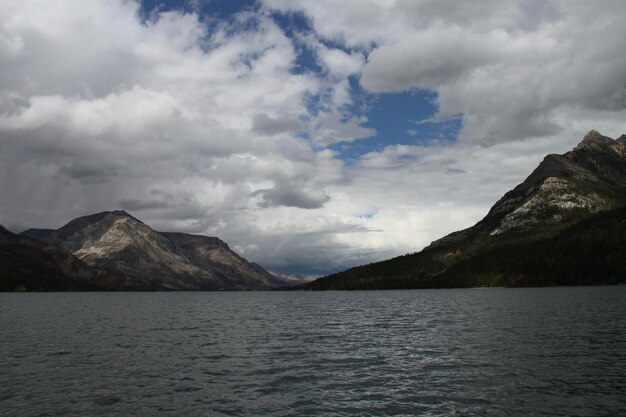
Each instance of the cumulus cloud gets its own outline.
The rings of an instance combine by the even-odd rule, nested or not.
[[[204,207],[190,211],[185,227],[201,227],[221,221],[199,221],[193,216],[217,216],[222,208],[256,206],[249,196],[265,183],[296,182],[313,190],[342,177],[341,168],[320,169],[337,163],[294,132],[309,129],[310,113],[305,99],[320,90],[320,80],[312,74],[296,74],[291,71],[296,57],[293,42],[266,16],[243,12],[233,21],[208,26],[197,15],[173,11],[153,14],[142,22],[137,3],[126,1],[96,1],[89,3],[31,1],[22,3],[4,2],[0,3],[0,118],[2,190],[9,199],[3,209],[4,221],[24,226],[38,219],[70,217],[118,205],[137,211],[148,211],[166,219],[175,206],[180,218],[183,204]],[[292,204],[310,207],[324,203],[326,197],[323,191],[311,198],[287,198],[276,191],[267,194],[270,205]],[[159,189],[179,200],[169,201],[154,198],[148,190]],[[24,207],[40,207],[38,216],[22,211]],[[194,203],[180,195],[194,195]]]
[[[338,48],[330,48],[318,41],[310,41],[315,49],[322,65],[323,65],[331,78],[341,80],[353,74],[360,73],[365,63],[363,55],[358,52],[347,52]]]
[[[272,118],[264,113],[260,113],[254,117],[252,129],[256,133],[268,135],[275,135],[281,133],[295,131],[302,131],[306,129],[306,124],[298,120],[287,118]]]
[[[622,23],[626,10],[622,2],[609,0],[591,3],[582,1],[538,1],[522,0],[505,3],[484,0],[460,4],[430,0],[407,0],[392,2],[379,0],[331,2],[322,0],[314,3],[305,1],[263,0],[268,7],[285,11],[301,11],[308,17],[319,36],[367,53],[367,62],[363,68],[361,82],[367,90],[377,93],[421,89],[435,91],[440,115],[464,114],[464,123],[460,139],[489,146],[500,142],[547,136],[566,132],[571,122],[565,117],[575,108],[623,111],[626,107],[626,57],[618,52],[623,49],[626,29]]]
[[[123,0],[61,1],[0,1],[0,223],[16,231],[28,227],[58,227],[74,217],[107,209],[124,208],[158,230],[202,233],[222,237],[252,260],[278,272],[323,273],[416,250],[444,234],[475,223],[501,194],[520,182],[547,153],[568,151],[592,127],[612,137],[622,134],[626,105],[625,9],[621,1],[501,1],[444,2],[437,0],[315,0],[259,0],[259,7],[241,12],[225,22],[177,11],[144,13],[136,2]],[[368,123],[366,100],[379,94],[426,90],[432,92],[438,112],[414,126],[414,143],[400,145],[381,137],[379,147],[346,163],[338,149],[381,134]],[[460,119],[462,124],[458,140],[430,141],[420,135],[422,125]],[[273,18],[275,13],[302,13],[312,30],[286,31]],[[318,70],[302,69],[301,50],[305,47]]]
[[[325,146],[336,143],[345,142],[351,142],[359,139],[363,139],[376,135],[376,130],[372,128],[363,127],[362,124],[368,121],[363,117],[353,117],[347,120],[341,120],[343,115],[336,113],[327,113],[320,115],[317,119],[317,124],[313,133],[313,139],[316,144],[321,146]]]
[[[330,197],[324,193],[308,192],[300,189],[278,188],[274,188],[269,190],[258,190],[252,194],[262,196],[263,201],[260,205],[263,207],[276,207],[280,206],[291,207],[296,207],[306,209],[322,208],[324,204],[330,200]]]

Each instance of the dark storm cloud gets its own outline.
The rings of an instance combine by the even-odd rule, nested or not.
[[[149,201],[143,201],[135,199],[124,199],[119,201],[119,207],[124,210],[133,211],[139,211],[153,209],[165,209],[170,208],[174,205],[168,201],[153,200]]]
[[[317,209],[323,207],[330,199],[330,197],[324,193],[320,193],[308,192],[301,190],[285,188],[275,188],[268,190],[259,190],[253,194],[262,196],[263,201],[260,204],[261,207],[277,207],[281,206],[290,207],[295,207],[305,209]]]

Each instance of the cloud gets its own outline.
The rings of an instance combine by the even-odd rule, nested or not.
[[[339,43],[343,47],[364,51],[367,56],[361,79],[362,86],[373,93],[387,93],[411,90],[428,90],[436,93],[440,117],[462,114],[464,123],[459,139],[488,146],[498,143],[566,133],[572,122],[564,117],[576,108],[624,112],[626,108],[626,56],[615,52],[623,49],[626,29],[622,23],[626,12],[621,2],[608,0],[592,4],[582,1],[534,1],[522,0],[504,3],[491,0],[483,0],[460,4],[430,0],[405,0],[393,2],[372,0],[347,0],[337,4],[329,0],[321,0],[313,3],[300,0],[263,0],[267,7],[283,11],[298,11],[307,15],[320,38]]]
[[[255,195],[262,195],[263,202],[259,205],[263,207],[276,207],[280,206],[291,207],[296,207],[304,209],[315,209],[323,207],[324,204],[330,200],[330,197],[324,193],[306,191],[298,189],[292,189],[275,188],[268,190],[259,190],[253,193]]]
[[[293,43],[269,17],[248,12],[237,15],[234,21],[206,25],[196,13],[155,12],[141,22],[137,3],[124,1],[95,1],[89,5],[59,2],[34,1],[28,4],[2,3],[0,7],[0,149],[1,186],[4,193],[16,198],[3,207],[3,221],[18,225],[48,218],[50,222],[116,206],[151,213],[156,223],[197,229],[220,223],[221,210],[258,207],[249,195],[271,183],[296,183],[304,189],[323,189],[327,184],[343,180],[342,165],[322,149],[313,149],[308,141],[293,132],[309,129],[307,98],[325,88],[315,75],[293,73],[296,56]],[[314,208],[327,200],[323,190],[316,193],[273,191],[267,194],[268,205],[290,204]],[[179,201],[156,200],[149,190],[159,189]],[[34,207],[27,215],[22,207]],[[208,214],[214,219],[198,220]]]
[[[89,163],[74,159],[69,161],[65,164],[60,165],[55,173],[61,178],[65,177],[71,180],[76,180],[86,184],[92,184],[101,183],[111,179],[119,175],[119,171],[121,168],[116,166],[113,164],[107,164],[107,161],[92,161]]]
[[[166,209],[172,207],[172,203],[168,201],[158,200],[147,200],[149,201],[134,199],[124,199],[119,201],[118,205],[121,209],[131,211],[138,211],[158,209]]]
[[[314,45],[318,56],[321,62],[327,70],[330,77],[341,80],[353,74],[360,73],[365,63],[363,55],[358,52],[353,52],[349,53],[337,48],[329,48],[320,42],[315,42]]]
[[[335,143],[346,142],[352,142],[356,140],[367,138],[376,135],[376,130],[372,128],[363,127],[362,124],[368,121],[363,117],[357,118],[353,117],[347,120],[342,120],[341,114],[336,113],[327,113],[320,115],[317,119],[317,125],[312,133],[314,143],[320,146],[327,146]]]
[[[505,33],[482,34],[469,34],[457,27],[437,27],[422,33],[415,33],[394,44],[381,46],[373,50],[368,57],[368,62],[363,72],[362,83],[365,88],[373,92],[396,92],[413,89],[435,89],[441,84],[456,80],[479,67],[495,64],[507,48],[507,37]]]
[[[29,227],[58,227],[75,216],[122,207],[158,230],[212,234],[245,251],[248,258],[276,271],[320,274],[417,250],[442,235],[477,222],[500,195],[524,179],[546,153],[568,151],[592,128],[614,137],[623,133],[626,103],[626,72],[624,6],[618,1],[501,1],[443,2],[435,0],[351,0],[337,1],[267,0],[224,21],[179,11],[141,13],[138,2],[121,0],[93,0],[89,2],[30,0],[0,3],[0,223],[16,231]],[[396,144],[368,120],[368,99],[407,90],[431,92],[438,112],[415,124],[410,143]],[[458,140],[427,141],[421,132],[448,122],[462,124]],[[311,27],[283,29],[272,17],[285,12],[303,13]],[[347,162],[336,149],[356,149],[363,138],[380,146]]]
[[[254,117],[253,122],[252,131],[264,135],[275,135],[281,133],[293,131],[302,131],[306,129],[306,125],[299,120],[287,118],[272,118],[264,113],[260,113]]]

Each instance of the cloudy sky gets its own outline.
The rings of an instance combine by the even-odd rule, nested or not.
[[[28,227],[59,227],[73,218],[105,210],[124,209],[158,230],[200,233],[221,237],[242,255],[276,272],[319,275],[417,250],[445,234],[474,224],[503,193],[523,180],[547,153],[562,153],[572,148],[590,128],[615,138],[626,131],[626,3],[622,1],[479,0],[468,2],[432,0],[182,0],[174,1],[88,0],[0,0],[0,223],[17,233]]]

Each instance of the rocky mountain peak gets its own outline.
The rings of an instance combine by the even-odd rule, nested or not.
[[[586,147],[601,146],[610,145],[614,143],[614,140],[609,137],[605,136],[601,134],[595,130],[591,130],[585,135],[583,139],[574,149],[576,150],[581,149]]]
[[[114,210],[107,212],[110,214],[117,217],[129,217],[134,218],[129,213],[123,210]]]
[[[225,242],[218,238],[199,235],[190,235],[182,233],[165,233],[159,232],[122,210],[114,210],[81,217],[73,220],[57,230],[43,229],[29,229],[20,235],[40,240],[61,247],[83,262],[92,267],[108,271],[112,274],[125,277],[126,281],[138,288],[183,289],[188,290],[211,289],[264,289],[283,284],[262,268],[252,264],[232,251]]]
[[[353,268],[343,272],[320,278],[306,285],[305,289],[377,289],[461,287],[476,286],[522,286],[573,285],[623,282],[626,269],[626,221],[626,134],[615,140],[591,130],[575,149],[562,155],[549,154],[524,181],[508,192],[494,205],[484,218],[473,226],[450,234],[434,242],[420,252]]]
[[[75,220],[92,223],[96,223],[108,218],[111,219],[131,219],[137,222],[142,223],[141,221],[131,215],[127,212],[123,210],[113,210],[111,211],[106,211],[99,213],[87,216],[81,217]]]
[[[507,193],[493,206],[485,218],[472,227],[449,235],[432,243],[431,248],[442,247],[480,235],[497,235],[509,230],[525,231],[544,228],[560,223],[573,222],[584,216],[622,206],[626,203],[624,192],[626,188],[626,135],[622,135],[617,141],[592,130],[586,135],[575,149],[563,155],[551,154],[546,156],[537,168],[519,185]]]

